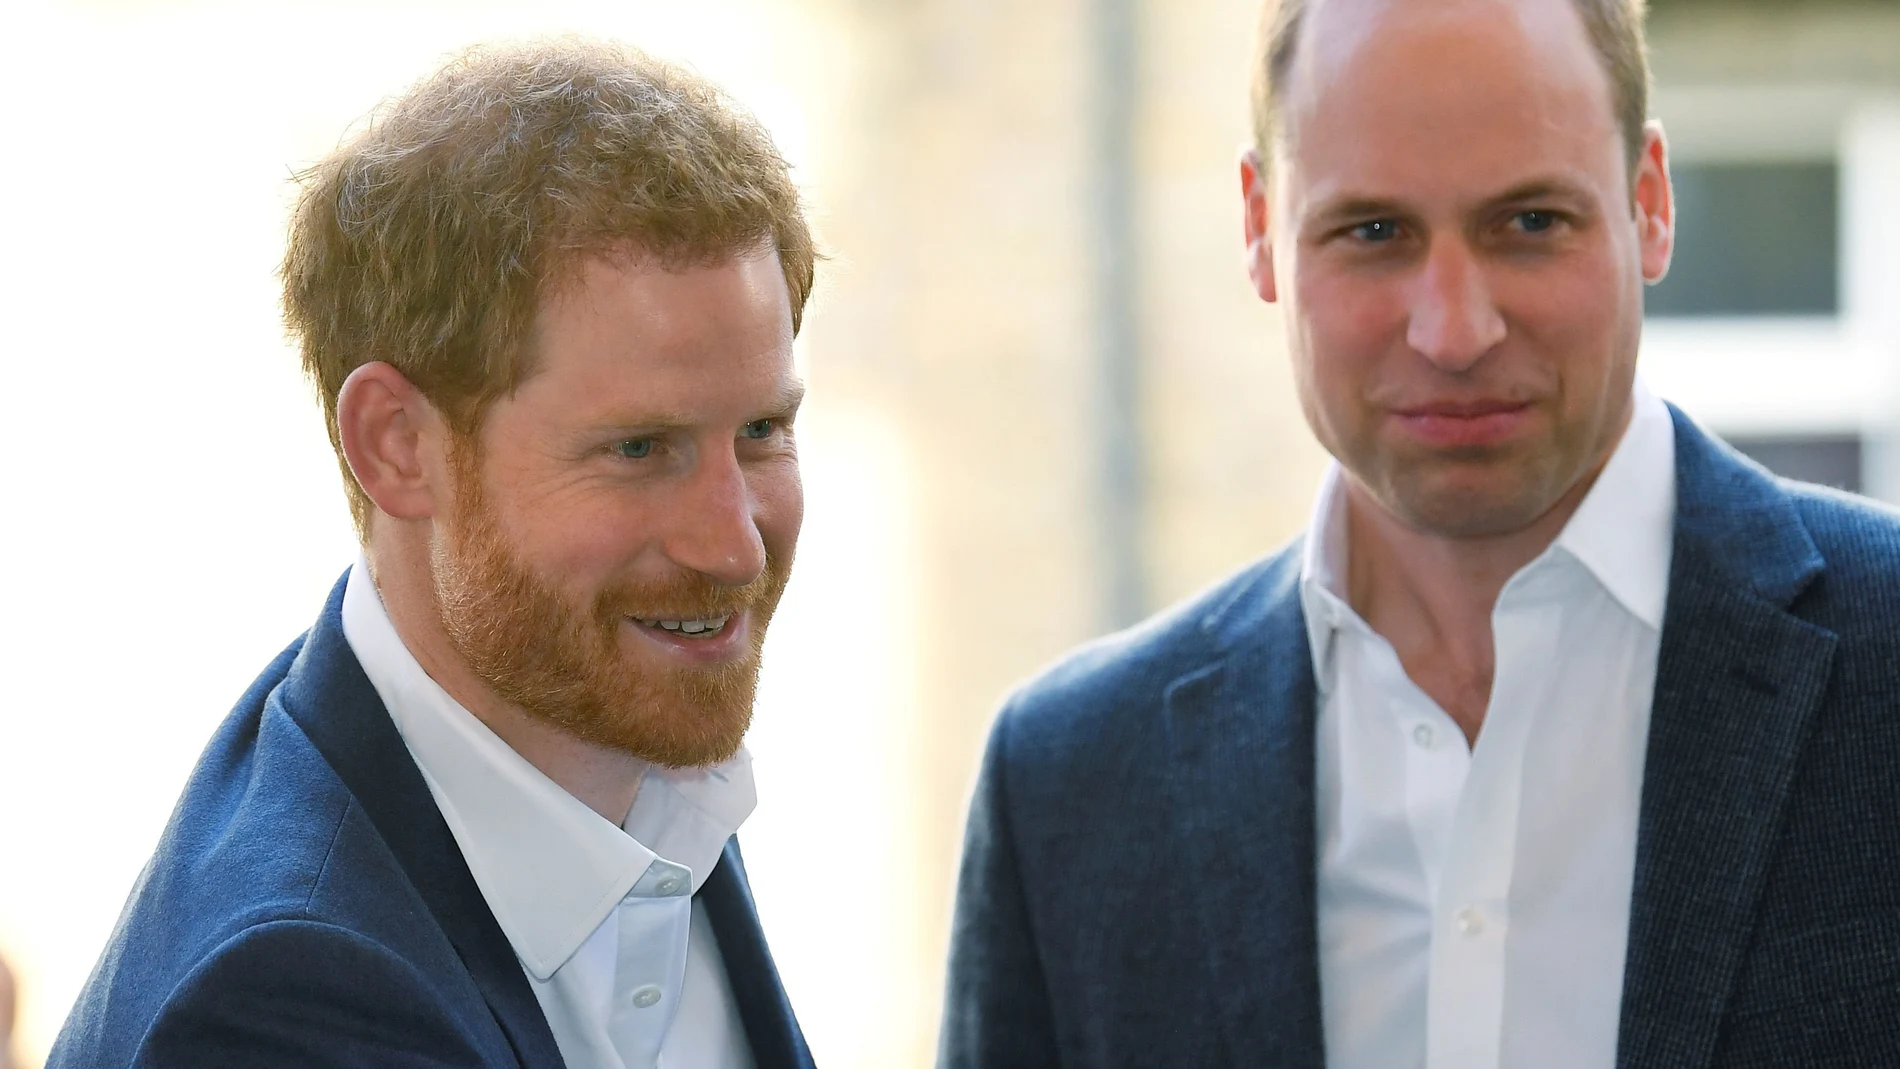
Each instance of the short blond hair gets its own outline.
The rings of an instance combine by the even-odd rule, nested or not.
[[[538,307],[588,256],[630,252],[672,267],[712,264],[762,248],[775,249],[789,290],[794,333],[812,288],[817,253],[788,167],[761,126],[707,79],[623,45],[565,39],[467,51],[377,112],[363,131],[303,173],[281,272],[286,323],[300,345],[303,367],[318,389],[359,537],[366,540],[373,507],[342,455],[337,399],[348,374],[369,361],[396,366],[440,410],[458,435],[473,436],[488,405],[513,391],[535,368],[528,341]]]
[[[1642,156],[1650,77],[1644,26],[1647,0],[1572,0],[1609,78],[1613,110],[1622,135],[1627,163],[1633,171]],[[1264,159],[1269,157],[1278,123],[1277,105],[1289,77],[1303,16],[1311,0],[1266,0],[1261,10],[1251,85],[1252,122],[1255,147]]]

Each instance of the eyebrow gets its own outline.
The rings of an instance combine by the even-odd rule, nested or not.
[[[807,388],[802,380],[793,378],[781,385],[774,398],[766,407],[765,417],[781,417],[793,414],[800,408],[806,396]]]
[[[700,422],[681,412],[654,412],[635,419],[611,418],[601,420],[596,426],[617,433],[659,434],[690,428]],[[806,394],[806,384],[795,377],[782,384],[754,418],[786,418],[795,413],[802,404]]]
[[[1373,219],[1387,217],[1407,217],[1416,213],[1394,200],[1360,196],[1350,196],[1326,204],[1310,216],[1311,223],[1329,227],[1350,219]]]
[[[1327,228],[1349,220],[1387,218],[1408,218],[1418,214],[1415,209],[1396,199],[1356,195],[1347,196],[1326,204],[1310,217],[1313,223]],[[1529,179],[1481,201],[1480,210],[1489,210],[1508,205],[1553,198],[1573,200],[1590,200],[1589,194],[1577,184],[1562,178],[1552,176]]]
[[[1513,187],[1486,201],[1487,206],[1497,206],[1552,198],[1578,200],[1590,199],[1588,193],[1573,182],[1555,176],[1530,180]]]

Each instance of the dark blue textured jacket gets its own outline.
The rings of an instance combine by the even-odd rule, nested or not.
[[[1087,648],[1014,695],[996,721],[971,810],[956,913],[941,1055],[945,1069],[1246,1066],[1315,1069],[1324,1064],[1316,935],[1313,675],[1298,588],[1297,544],[1150,623]],[[1900,515],[1858,499],[1776,479],[1707,436],[1676,411],[1678,513],[1641,803],[1617,1063],[1620,1069],[1781,1069],[1900,1066]]]
[[[564,1064],[524,973],[476,885],[418,770],[342,634],[340,581],[315,626],[265,669],[211,741],[48,1061],[47,1069],[256,1069],[260,1067],[414,1069],[557,1069]],[[809,1067],[812,1061],[763,940],[735,839],[698,893],[713,926],[758,1069]]]

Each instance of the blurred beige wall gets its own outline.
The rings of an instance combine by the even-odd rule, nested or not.
[[[1247,95],[1257,4],[1251,0],[1150,1],[1142,5],[1141,240],[1144,267],[1143,346],[1148,388],[1146,440],[1153,460],[1149,554],[1153,607],[1169,604],[1290,539],[1304,525],[1326,456],[1313,439],[1297,404],[1278,310],[1256,298],[1243,269],[1238,156],[1249,137]]]
[[[859,66],[841,100],[839,151],[825,161],[825,241],[838,255],[809,340],[815,388],[894,415],[912,448],[918,642],[915,864],[919,866],[915,974],[892,979],[908,991],[920,1029],[907,1065],[929,1063],[963,818],[985,732],[1005,691],[1072,646],[1105,630],[1103,574],[1094,485],[1106,428],[1099,425],[1090,173],[1091,9],[1087,0],[1016,4],[921,0],[897,4],[834,0],[828,8],[852,21]],[[1136,142],[1139,348],[1145,389],[1141,433],[1150,519],[1142,535],[1151,609],[1175,600],[1288,539],[1302,524],[1322,460],[1293,401],[1277,317],[1253,295],[1242,272],[1237,154],[1247,132],[1245,87],[1254,5],[1248,0],[1151,0],[1137,5]]]

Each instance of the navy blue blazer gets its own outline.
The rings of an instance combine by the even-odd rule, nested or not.
[[[1315,906],[1314,679],[1298,589],[1297,543],[1157,620],[1084,649],[1013,696],[995,722],[971,810],[955,915],[940,1062],[945,1067],[1316,1067],[1323,1065]],[[1857,498],[1776,479],[1674,413],[1678,458],[1678,513],[1642,795],[1617,1061],[1619,1069],[1900,1066],[1900,516]]]
[[[211,740],[47,1062],[47,1069],[323,1067],[557,1069],[564,1063],[521,966],[484,900],[404,743],[342,634],[340,581],[314,627],[271,662]],[[697,894],[716,933],[743,1025],[760,1069],[809,1069],[813,1062],[766,948],[735,838]]]

